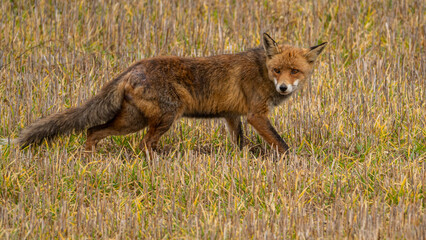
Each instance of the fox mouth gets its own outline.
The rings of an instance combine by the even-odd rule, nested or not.
[[[279,94],[284,95],[291,95],[289,94],[293,93],[293,91],[289,92],[285,91],[286,92],[278,91]]]
[[[274,82],[276,90],[279,94],[284,95],[288,95],[292,93],[297,90],[299,81],[297,80],[292,84],[278,84],[276,78],[274,78]]]
[[[287,89],[288,90],[282,91],[278,85],[276,88],[277,92],[282,95],[289,95],[293,93],[295,90],[296,92],[297,87],[290,85],[289,86],[288,84]]]

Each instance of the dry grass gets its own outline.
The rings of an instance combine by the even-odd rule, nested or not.
[[[0,239],[43,238],[210,238],[214,239],[259,238],[267,239],[342,238],[368,239],[387,238],[425,239],[426,125],[426,3],[422,1],[324,1],[192,1],[120,1],[80,1],[2,1],[0,8],[0,137],[13,138],[25,126],[41,117],[67,107],[78,105],[97,92],[103,84],[138,59],[165,54],[196,56],[239,51],[259,45],[262,31],[267,31],[282,42],[306,47],[326,40],[330,43],[320,60],[310,83],[304,90],[276,110],[271,118],[278,131],[293,148],[289,159],[272,162],[276,157],[250,127],[246,126],[246,135],[251,143],[241,152],[230,142],[222,120],[180,120],[161,140],[161,145],[172,150],[147,159],[136,149],[143,133],[105,139],[97,153],[85,156],[82,150],[85,134],[62,137],[52,144],[21,151],[11,146],[4,147],[0,159]]]

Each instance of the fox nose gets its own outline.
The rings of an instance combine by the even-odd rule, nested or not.
[[[285,92],[287,90],[287,86],[285,85],[281,85],[279,88],[281,92]]]

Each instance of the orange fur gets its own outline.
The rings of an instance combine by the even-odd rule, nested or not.
[[[267,142],[282,153],[288,151],[288,146],[271,125],[267,117],[271,108],[276,106],[292,95],[294,91],[308,79],[312,72],[314,62],[325,46],[324,44],[305,49],[286,45],[278,45],[269,35],[264,34],[263,48],[251,49],[241,53],[198,58],[166,57],[159,57],[142,60],[134,64],[101,90],[99,94],[82,107],[76,108],[47,117],[23,130],[18,142],[23,146],[34,143],[38,143],[45,138],[49,139],[59,134],[68,132],[74,129],[79,130],[89,127],[86,149],[90,150],[103,138],[110,135],[128,134],[148,127],[148,131],[141,144],[142,148],[154,149],[159,139],[170,127],[177,118],[185,117],[225,118],[233,140],[241,147],[243,142],[240,116],[247,116],[248,121]]]

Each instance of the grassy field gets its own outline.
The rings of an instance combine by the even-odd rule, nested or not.
[[[161,55],[198,56],[236,52],[258,46],[264,31],[283,43],[307,47],[325,41],[330,43],[320,58],[310,82],[303,90],[275,110],[269,118],[280,134],[293,149],[288,159],[279,158],[244,120],[247,146],[241,151],[230,141],[223,120],[183,119],[175,123],[171,130],[161,138],[160,145],[170,151],[157,153],[148,160],[137,148],[145,132],[124,136],[111,137],[102,141],[96,153],[84,154],[85,133],[61,137],[50,145],[44,144],[21,151],[14,146],[3,146],[0,155],[0,239],[48,238],[237,239],[333,239],[337,238],[364,239],[426,239],[425,193],[426,169],[426,3],[421,0],[389,1],[350,0],[328,1],[255,1],[185,0],[177,1],[1,1],[0,12],[0,138],[15,138],[22,128],[41,117],[81,103],[96,93],[101,86],[138,59]]]

